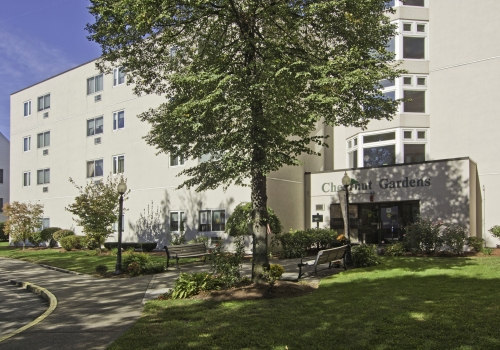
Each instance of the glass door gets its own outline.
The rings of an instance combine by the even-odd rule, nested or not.
[[[381,235],[381,239],[380,243],[392,243],[400,240],[399,233],[399,215],[398,206],[389,204],[390,205],[381,205],[380,208]]]
[[[359,231],[360,235],[359,240],[367,244],[379,244],[379,207],[378,205],[360,205],[360,210]]]

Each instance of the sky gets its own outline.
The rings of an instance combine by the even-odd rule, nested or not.
[[[99,57],[101,52],[100,48],[96,43],[88,41],[86,37],[88,33],[85,29],[86,23],[93,23],[93,18],[88,12],[89,0],[0,0],[0,131],[10,140],[10,94],[78,65]]]

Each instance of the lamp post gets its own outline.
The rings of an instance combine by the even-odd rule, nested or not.
[[[114,275],[122,274],[122,270],[121,247],[122,232],[123,228],[122,226],[123,206],[123,196],[127,190],[127,186],[123,180],[118,184],[117,190],[120,196],[119,200],[119,204],[118,227],[118,246],[117,259],[115,268]]]
[[[351,183],[351,178],[348,176],[346,172],[345,173],[342,179],[342,183],[345,189],[346,193],[346,229],[347,237],[350,241],[350,229],[349,210],[349,192],[348,188]]]

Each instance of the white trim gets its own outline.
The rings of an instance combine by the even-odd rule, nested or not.
[[[22,187],[24,188],[31,187],[31,171],[23,171],[22,174]],[[25,185],[24,179],[25,181],[24,176],[26,174],[28,174],[28,185]]]
[[[28,100],[23,102],[23,117],[26,117],[31,116],[32,112],[32,105],[31,100]],[[28,104],[28,110],[29,108],[28,114],[24,114],[25,112],[25,104]]]
[[[113,155],[112,158],[112,174],[113,176],[123,174],[125,173],[125,169],[123,169],[123,172],[118,172],[118,163],[119,157],[123,157],[124,168],[125,168],[125,154],[119,154],[117,155]],[[116,165],[117,172],[115,174],[115,161],[117,162]]]
[[[121,110],[114,111],[112,115],[113,115],[112,122],[112,129],[113,131],[117,131],[121,130],[125,128],[125,110],[123,109],[119,109]],[[118,121],[119,121],[118,117],[120,112],[123,112],[123,127],[119,127],[119,125]],[[116,129],[115,126],[115,116],[116,118]]]
[[[104,74],[102,73],[91,76],[89,76],[86,80],[86,96],[90,96],[94,94],[98,93],[104,90]],[[102,76],[102,89],[100,90],[95,90],[96,89],[95,84],[96,81],[95,78],[99,76]],[[94,91],[93,92],[89,93],[88,89],[89,79],[94,79]]]
[[[31,151],[31,135],[23,137],[22,146],[23,153],[26,153]],[[28,139],[28,150],[25,150],[25,139]]]

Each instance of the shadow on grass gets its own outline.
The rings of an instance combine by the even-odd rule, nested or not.
[[[407,265],[412,263],[412,258],[407,261],[389,261],[376,272],[360,275],[354,270],[323,280],[318,292],[299,298],[217,303],[191,300],[155,301],[147,304],[144,317],[113,345],[112,349],[146,348],[165,349],[185,348],[208,349],[216,348],[225,349],[318,349],[338,348],[343,349],[487,349],[500,348],[499,318],[500,304],[497,291],[500,284],[500,275],[494,266],[481,266],[468,259],[453,259],[449,261],[436,263],[437,271],[429,269],[405,270]],[[389,271],[391,263],[398,268],[396,273]],[[469,277],[483,271],[482,277]]]

